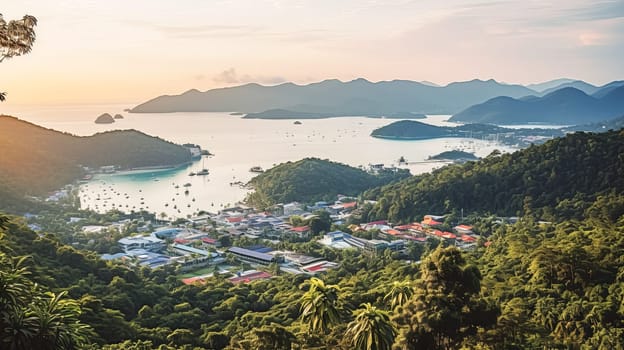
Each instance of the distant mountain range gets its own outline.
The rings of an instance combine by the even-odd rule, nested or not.
[[[493,80],[475,80],[451,83],[443,87],[427,81],[420,82],[404,80],[373,82],[360,78],[345,83],[335,79],[304,85],[286,83],[274,86],[264,86],[254,83],[234,87],[214,89],[203,92],[193,89],[179,95],[167,95],[154,98],[131,109],[131,113],[210,112],[237,112],[246,118],[265,119],[310,119],[349,116],[381,117],[403,119],[418,119],[424,114],[455,114],[450,120],[461,122],[515,124],[522,123],[540,123],[585,124],[601,121],[624,113],[622,92],[620,88],[624,85],[624,81],[615,81],[603,86],[596,86],[583,81],[565,78],[524,86],[501,83]]]
[[[306,85],[287,83],[274,86],[264,86],[256,84],[248,84],[235,87],[215,89],[206,91],[190,90],[180,95],[158,97],[132,108],[131,113],[204,112],[229,112],[258,113],[270,110],[282,110],[282,116],[286,114],[307,113],[332,116],[379,116],[394,115],[407,112],[431,114],[450,114],[458,112],[470,106],[500,95],[515,97],[520,97],[537,93],[521,85],[509,85],[490,80],[485,81],[479,80],[452,83],[442,87],[426,83],[403,80],[372,82],[362,79],[345,82],[333,79]],[[271,115],[261,115],[257,117],[271,118]]]
[[[502,96],[491,99],[483,103],[472,106],[450,118],[450,121],[476,123],[509,124],[540,123],[571,125],[593,123],[617,117],[624,114],[624,82],[614,82],[596,90],[593,96],[573,87],[563,87],[541,97],[533,96],[528,96],[518,99],[506,96]]]

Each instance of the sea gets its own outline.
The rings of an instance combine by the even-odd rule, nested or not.
[[[449,138],[416,141],[380,139],[369,136],[373,130],[397,120],[393,119],[349,117],[309,120],[300,120],[301,124],[295,124],[293,120],[272,120],[246,119],[226,113],[151,113],[137,114],[124,112],[133,105],[77,105],[73,106],[11,106],[0,111],[48,128],[81,136],[112,130],[133,129],[177,143],[194,143],[214,154],[181,168],[151,172],[97,175],[91,181],[80,185],[81,208],[104,212],[115,208],[125,212],[144,210],[156,213],[160,217],[172,219],[197,215],[201,211],[216,212],[244,200],[249,190],[241,186],[257,174],[249,171],[256,166],[267,169],[284,162],[295,161],[308,157],[315,157],[366,168],[371,164],[408,168],[413,175],[431,171],[447,164],[427,161],[428,157],[450,150],[461,150],[473,153],[479,157],[486,156],[496,149],[502,152],[514,152],[514,148],[488,140]],[[419,121],[435,125],[451,126],[456,124],[447,122],[449,115],[430,115]],[[119,119],[113,124],[95,124],[94,120],[102,113],[122,114],[125,119]],[[209,169],[209,176],[188,176],[204,168]],[[404,157],[408,164],[398,164],[399,157]]]

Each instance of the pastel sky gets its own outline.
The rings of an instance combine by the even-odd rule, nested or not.
[[[32,53],[0,62],[0,91],[8,92],[7,104],[106,103],[135,103],[163,94],[177,94],[192,88],[201,90],[250,82],[274,84],[286,81],[305,83],[332,78],[347,80],[363,77],[373,81],[398,79],[425,80],[443,84],[476,78],[526,84],[564,77],[582,79],[597,85],[624,77],[624,0],[475,0],[471,1],[449,0],[170,0],[3,0],[0,9],[6,21],[28,14],[38,17],[37,38]]]

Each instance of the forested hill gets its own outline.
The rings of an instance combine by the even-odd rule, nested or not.
[[[510,154],[492,154],[481,161],[444,167],[430,174],[415,176],[387,186],[370,190],[363,194],[364,198],[379,200],[365,215],[369,219],[386,218],[394,222],[406,222],[422,218],[423,214],[441,214],[462,209],[466,212],[485,212],[512,216],[524,213],[524,208],[536,210],[533,214],[546,220],[579,217],[583,212],[585,203],[592,201],[599,195],[610,192],[620,193],[624,192],[624,129],[599,134],[585,133],[576,133]]]
[[[134,130],[114,131],[101,133],[86,137],[80,137],[48,129],[8,116],[0,116],[0,149],[2,153],[0,160],[0,194],[13,193],[12,197],[19,194],[39,194],[57,188],[75,179],[80,173],[79,165],[94,167],[106,165],[118,165],[124,168],[130,168],[147,166],[179,164],[191,160],[191,155],[186,148]]]
[[[313,158],[308,158],[293,162],[283,163],[253,178],[250,182],[255,191],[248,196],[247,201],[257,207],[262,208],[281,202],[285,203],[293,201],[310,202],[335,199],[337,194],[350,195],[357,195],[364,190],[407,177],[410,173],[406,170],[385,170],[375,175],[366,172],[362,170],[339,163]]]

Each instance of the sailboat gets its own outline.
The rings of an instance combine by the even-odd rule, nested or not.
[[[196,175],[208,175],[209,173],[208,169],[206,169],[204,163],[205,159],[206,158],[202,159],[202,170],[196,173]]]

